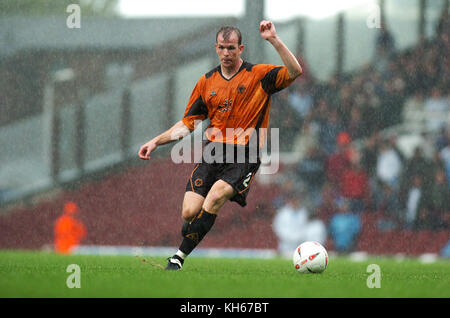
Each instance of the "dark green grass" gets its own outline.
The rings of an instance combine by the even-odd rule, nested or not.
[[[295,271],[290,261],[283,259],[239,259],[189,258],[181,272],[165,271],[151,262],[165,266],[166,262],[164,258],[148,258],[128,256],[83,256],[79,255],[67,256],[44,252],[1,251],[0,256],[0,297],[118,297],[197,298],[288,298],[329,297],[333,298],[392,297],[419,297],[446,298],[450,297],[450,264],[447,260],[429,264],[423,264],[416,260],[410,259],[399,262],[386,258],[374,258],[361,262],[352,262],[345,258],[332,258],[326,271],[321,274],[300,274]],[[69,264],[78,264],[81,270],[81,289],[66,287],[66,280],[71,273],[65,272]],[[381,288],[367,288],[366,281],[370,274],[366,271],[369,264],[378,264],[381,269]]]

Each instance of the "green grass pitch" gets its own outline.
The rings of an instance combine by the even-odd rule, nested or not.
[[[399,261],[387,258],[372,258],[359,262],[354,262],[342,257],[331,258],[328,268],[321,274],[300,274],[295,271],[290,261],[281,258],[267,259],[188,258],[182,271],[174,272],[160,269],[167,263],[162,257],[106,256],[59,255],[47,252],[0,251],[0,297],[26,298],[43,297],[120,298],[130,297],[137,298],[323,298],[382,298],[386,297],[393,298],[446,298],[450,297],[450,262],[443,260],[428,264],[424,264],[414,259]],[[372,272],[367,272],[368,264],[377,264],[381,271],[380,288],[367,288],[367,281]],[[77,264],[80,269],[79,281],[81,288],[68,288],[66,282],[71,272],[66,271],[69,264]]]

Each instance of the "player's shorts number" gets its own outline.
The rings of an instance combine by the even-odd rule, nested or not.
[[[243,184],[246,188],[248,186],[248,182],[249,182],[252,176],[252,175],[251,171],[246,177],[244,181],[243,180]]]

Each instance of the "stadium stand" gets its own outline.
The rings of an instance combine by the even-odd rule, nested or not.
[[[11,249],[41,249],[52,248],[53,240],[53,224],[61,213],[65,202],[70,200],[78,203],[80,209],[78,217],[86,226],[88,233],[82,245],[107,246],[135,246],[139,247],[158,246],[176,246],[179,242],[179,234],[172,229],[181,227],[180,209],[184,186],[191,169],[189,164],[175,165],[169,160],[160,159],[144,167],[134,167],[101,180],[84,183],[79,189],[62,191],[48,202],[43,201],[30,208],[24,207],[16,209],[0,216],[0,247]],[[214,229],[202,243],[202,247],[233,248],[276,249],[277,241],[271,226],[274,215],[272,211],[262,211],[265,206],[271,206],[281,190],[271,185],[263,185],[255,182],[246,207],[242,208],[233,203],[227,203],[218,219]],[[382,231],[377,228],[377,221],[382,217],[382,213],[365,212],[362,216],[363,229],[359,236],[357,250],[375,254],[396,254],[417,255],[427,252],[439,253],[440,249],[446,244],[448,237],[448,230],[433,231],[429,230],[414,231],[405,229]],[[329,250],[333,250],[333,242],[329,239],[326,245]],[[177,188],[181,191],[171,191]]]
[[[181,228],[182,222],[180,215],[180,209],[184,191],[192,166],[187,164],[175,165],[169,160],[157,160],[144,167],[131,168],[124,172],[100,180],[85,183],[77,190],[61,192],[49,202],[42,202],[30,208],[25,207],[16,209],[0,216],[0,228],[2,232],[0,244],[3,248],[38,249],[51,245],[53,240],[53,224],[61,213],[64,202],[71,200],[79,205],[79,219],[86,225],[88,233],[83,245],[174,246],[179,243],[180,235],[174,228]],[[251,215],[257,213],[254,208],[263,203],[259,198],[264,198],[267,205],[278,192],[268,186],[256,185],[248,201],[248,206],[243,209],[232,203],[227,203],[211,235],[201,244],[205,247],[272,248],[277,245],[271,229],[271,218],[255,218]],[[266,246],[267,241],[270,245]]]

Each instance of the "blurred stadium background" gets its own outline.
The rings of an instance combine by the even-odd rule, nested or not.
[[[161,147],[150,162],[138,161],[137,151],[143,143],[168,128],[182,117],[189,95],[199,77],[218,64],[213,45],[217,28],[227,24],[237,25],[244,32],[245,58],[251,62],[282,64],[276,52],[258,37],[259,20],[270,17],[269,0],[242,1],[243,12],[230,16],[218,15],[125,18],[119,10],[126,3],[113,0],[81,0],[81,28],[67,28],[67,6],[75,1],[24,1],[0,0],[0,249],[53,249],[55,223],[67,201],[74,201],[79,207],[78,219],[84,223],[87,233],[76,253],[129,253],[135,251],[171,253],[180,241],[180,211],[185,185],[194,164],[174,164],[170,158],[170,147]],[[273,256],[279,244],[271,223],[292,193],[301,198],[309,219],[321,222],[327,229],[324,245],[331,251],[391,255],[419,256],[423,254],[448,256],[450,198],[449,91],[449,0],[373,0],[354,5],[320,18],[300,14],[280,21],[274,20],[279,35],[298,56],[306,73],[289,88],[272,97],[271,127],[280,128],[280,171],[274,175],[259,175],[253,185],[245,209],[233,203],[226,204],[215,226],[199,247],[215,251],[254,252]],[[336,245],[338,231],[332,227],[334,217],[341,214],[353,214],[360,226],[352,245],[342,248]],[[275,1],[287,11],[301,8],[307,1]],[[381,27],[372,27],[370,18],[379,8]]]

